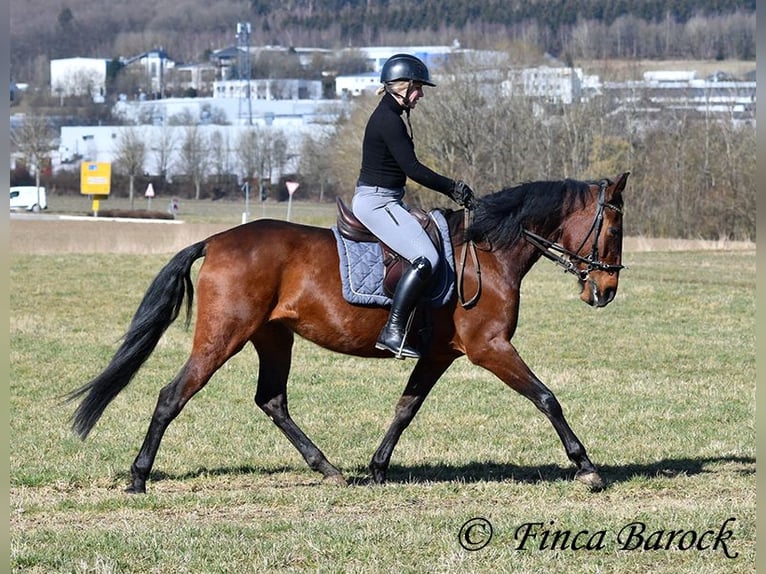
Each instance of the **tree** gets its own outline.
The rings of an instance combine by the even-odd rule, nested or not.
[[[287,140],[284,134],[281,130],[276,130],[272,129],[267,132],[268,157],[266,167],[269,179],[271,180],[275,170],[279,176],[283,175],[282,171],[288,159],[287,148]]]
[[[157,132],[157,134],[152,144],[152,149],[154,153],[156,173],[161,177],[161,181],[163,185],[167,182],[167,177],[169,168],[173,161],[174,152],[177,138],[175,128],[163,125]]]
[[[180,157],[180,164],[183,172],[190,177],[195,190],[195,199],[200,199],[202,182],[203,182],[210,164],[209,150],[209,141],[197,124],[185,125]]]
[[[258,179],[271,180],[275,170],[281,171],[287,159],[287,142],[283,132],[269,128],[263,129],[253,126],[240,134],[236,154],[244,180]]]
[[[228,137],[228,132],[223,132],[216,130],[211,134],[209,139],[210,143],[210,148],[211,162],[216,184],[222,184],[225,180],[227,175],[231,173],[230,158],[230,143]]]
[[[254,179],[259,179],[263,176],[262,169],[263,162],[262,157],[265,153],[262,132],[256,127],[251,127],[240,134],[236,147],[236,155],[239,166],[242,179],[249,182]]]
[[[34,172],[35,184],[38,189],[38,205],[40,204],[39,191],[41,184],[42,171],[49,162],[52,146],[53,132],[46,118],[38,117],[29,117],[24,119],[22,124],[11,131],[11,144],[23,157],[29,171]]]
[[[139,130],[134,127],[125,127],[119,133],[115,146],[114,155],[115,159],[114,164],[117,172],[121,172],[129,177],[129,197],[131,209],[134,209],[134,198],[135,176],[144,174],[144,166],[146,155],[146,145]]]
[[[325,134],[321,134],[316,137],[309,135],[304,139],[301,150],[301,157],[299,169],[302,177],[313,183],[317,182],[319,186],[319,202],[323,201],[326,188],[331,186],[335,181],[330,169],[332,164],[332,157],[334,153],[334,149],[331,143],[332,137]]]

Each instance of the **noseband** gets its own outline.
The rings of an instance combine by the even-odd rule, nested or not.
[[[574,274],[580,281],[585,281],[591,272],[595,270],[613,273],[623,269],[624,265],[616,265],[605,263],[599,259],[598,250],[598,240],[603,225],[604,209],[608,208],[618,213],[623,213],[620,208],[610,203],[605,203],[605,193],[608,183],[605,179],[600,184],[597,212],[589,230],[577,250],[573,252],[559,244],[548,240],[524,228],[522,232],[526,240],[539,249],[542,255],[563,267],[565,271]],[[593,241],[590,254],[586,257],[578,255],[591,235],[593,235]],[[578,268],[576,264],[583,264],[587,267],[583,269]]]

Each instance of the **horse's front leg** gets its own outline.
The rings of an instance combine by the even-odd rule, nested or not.
[[[507,385],[531,401],[550,420],[562,443],[568,457],[577,467],[576,479],[584,483],[592,490],[597,491],[603,489],[604,483],[595,466],[588,457],[584,446],[571,429],[564,416],[562,408],[554,393],[541,382],[521,358],[515,348],[507,340],[493,340],[479,351],[469,352],[469,359],[474,363],[487,369],[496,375]]]
[[[378,483],[384,483],[393,451],[403,432],[414,418],[432,388],[454,359],[436,362],[425,357],[419,359],[409,378],[405,389],[396,406],[393,419],[380,445],[374,454],[369,466],[373,482]]]

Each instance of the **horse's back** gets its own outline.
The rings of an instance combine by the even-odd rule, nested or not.
[[[274,290],[284,291],[287,283],[299,282],[301,277],[309,276],[315,279],[321,276],[338,274],[339,261],[333,235],[329,229],[269,219],[264,219],[237,226],[208,238],[204,264],[200,270],[200,281],[212,280],[219,286],[228,279],[232,283],[231,290],[253,293]]]
[[[263,325],[279,323],[321,346],[355,354],[359,336],[353,344],[348,343],[348,323],[360,311],[343,300],[339,268],[339,259],[335,237],[330,229],[273,220],[257,220],[208,237],[206,255],[198,277],[198,308],[210,323],[226,323],[229,329],[250,329],[254,335]]]
[[[334,246],[332,233],[329,229],[270,219],[261,219],[234,227],[211,236],[206,240],[208,256],[224,257],[227,253],[240,257],[249,255],[254,256],[264,253],[279,259],[285,258],[300,257],[315,250],[326,251]]]

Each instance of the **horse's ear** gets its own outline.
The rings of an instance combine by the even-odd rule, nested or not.
[[[627,182],[628,176],[630,175],[630,171],[627,171],[622,174],[616,178],[616,183],[614,189],[614,194],[621,194],[625,187]]]
[[[616,177],[614,182],[611,182],[607,191],[607,202],[617,206],[622,207],[623,200],[622,193],[625,188],[630,171],[627,171]]]

